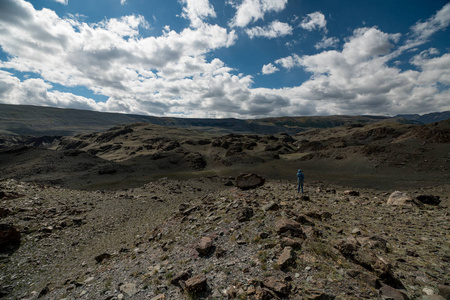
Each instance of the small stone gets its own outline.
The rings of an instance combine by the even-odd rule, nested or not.
[[[237,218],[239,222],[244,222],[249,221],[251,217],[252,217],[254,213],[252,208],[248,207],[244,207],[238,211]]]
[[[97,263],[101,263],[106,259],[112,258],[111,257],[111,255],[107,253],[102,253],[104,254],[101,254],[95,257],[95,259]]]
[[[433,289],[429,288],[423,288],[422,292],[423,292],[424,295],[433,295],[434,293]]]
[[[152,298],[150,299],[152,300],[165,300],[166,298],[165,294],[161,294],[156,296]]]
[[[135,295],[138,291],[136,284],[130,283],[126,283],[120,286],[120,291],[130,296],[131,296]]]
[[[353,235],[361,235],[361,230],[358,228],[353,228],[351,232]]]
[[[353,196],[360,196],[360,193],[358,191],[350,190],[346,190],[345,192],[344,190],[344,195]]]
[[[278,203],[271,201],[271,202],[263,206],[262,205],[262,209],[264,212],[271,211],[275,211],[279,210],[279,207]]]

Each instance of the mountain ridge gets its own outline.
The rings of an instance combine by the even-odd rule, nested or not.
[[[414,115],[401,115],[393,117],[377,116],[348,116],[344,115],[326,116],[312,116],[278,117],[255,119],[240,119],[230,118],[218,119],[161,117],[127,114],[100,112],[85,110],[23,105],[0,104],[0,134],[41,136],[50,135],[73,135],[85,132],[105,131],[116,125],[143,122],[158,125],[201,129],[199,130],[218,133],[242,133],[265,134],[275,134],[283,132],[294,134],[312,128],[327,128],[353,124],[368,124],[383,120],[397,119],[401,118],[407,123],[425,124],[450,118],[450,112],[432,113],[418,117]]]

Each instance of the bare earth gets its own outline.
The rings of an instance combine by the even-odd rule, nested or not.
[[[7,299],[241,299],[391,299],[445,299],[450,283],[449,186],[449,122],[420,127],[390,123],[345,128],[307,131],[294,136],[216,135],[184,129],[163,129],[154,125],[138,124],[115,128],[106,132],[65,138],[45,148],[11,147],[0,152],[0,224],[8,224],[20,232],[20,246],[0,241],[0,297]],[[260,187],[243,191],[235,186],[236,178],[241,172],[258,173],[268,180]],[[387,205],[388,197],[397,190],[407,193],[411,200],[401,205]],[[295,172],[302,167],[306,176],[304,196],[296,193]],[[441,203],[423,203],[420,196],[435,196]]]

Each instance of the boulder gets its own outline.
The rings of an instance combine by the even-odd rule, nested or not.
[[[237,177],[235,185],[239,188],[243,190],[253,189],[261,186],[265,184],[265,179],[262,177],[256,174],[252,173],[242,173]]]
[[[7,209],[9,208],[0,207],[0,218],[4,218],[11,214],[11,210]]]
[[[267,278],[263,281],[263,285],[269,289],[279,294],[284,296],[288,295],[289,291],[289,288],[287,284],[283,281],[272,276]]]
[[[196,276],[189,279],[185,281],[183,285],[185,290],[189,293],[197,293],[206,290],[207,286],[207,282],[206,278],[204,274],[200,274]]]
[[[10,250],[15,248],[19,246],[21,241],[21,235],[19,231],[13,226],[8,224],[0,224],[0,252],[2,252]]]
[[[450,300],[450,286],[446,285],[439,285],[438,287],[439,295],[443,297],[444,299],[449,300]]]
[[[176,274],[171,280],[171,284],[175,285],[176,286],[180,286],[180,282],[182,281],[186,281],[187,280],[192,276],[192,272],[189,270],[185,271],[182,271]]]
[[[391,287],[387,285],[382,285],[381,289],[380,287],[380,292],[383,297],[386,298],[396,300],[409,300],[408,296],[404,293],[403,292]]]
[[[441,201],[439,196],[427,195],[421,195],[416,197],[416,200],[424,204],[433,205],[437,206],[438,205],[439,205]]]
[[[245,208],[242,208],[238,211],[237,218],[239,222],[244,222],[249,221],[251,217],[252,217],[254,213],[252,208],[248,207],[243,207]]]
[[[404,192],[396,191],[389,196],[387,203],[387,205],[399,206],[400,205],[407,205],[411,204],[413,200],[410,195]]]
[[[196,251],[201,255],[208,255],[211,251],[213,246],[213,242],[211,238],[209,237],[203,237],[198,243],[195,248]]]
[[[278,257],[277,263],[280,268],[281,269],[285,269],[290,266],[294,264],[296,256],[294,251],[293,248],[288,246],[289,247],[285,247],[282,253],[279,258]]]
[[[275,222],[275,228],[276,232],[280,235],[287,232],[290,232],[292,236],[300,237],[305,238],[305,235],[302,228],[301,224],[293,220],[287,219],[280,219]]]
[[[282,247],[292,247],[294,249],[300,249],[301,247],[301,243],[293,239],[287,237],[283,237],[280,242]]]
[[[336,242],[334,246],[337,249],[346,257],[348,257],[352,258],[356,253],[361,246],[361,245],[355,238],[351,237],[350,237],[346,239],[341,239]]]

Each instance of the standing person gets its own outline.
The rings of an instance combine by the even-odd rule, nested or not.
[[[297,192],[299,193],[300,191],[300,189],[301,187],[301,191],[303,195],[303,188],[304,174],[303,174],[301,169],[299,169],[297,173],[298,187]]]

